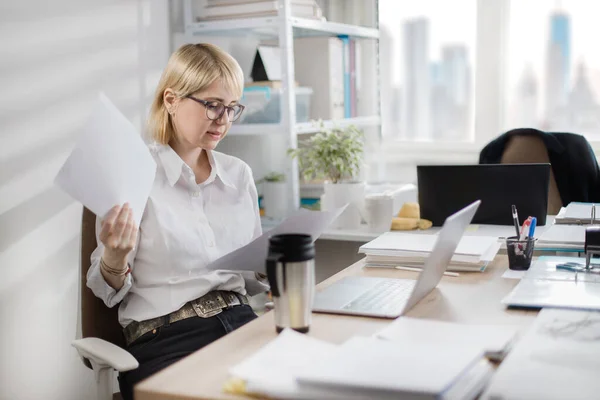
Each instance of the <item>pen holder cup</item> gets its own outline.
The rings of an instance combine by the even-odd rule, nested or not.
[[[531,263],[535,245],[537,239],[533,238],[528,238],[521,240],[517,237],[509,237],[506,239],[506,243],[509,265],[509,269],[514,270],[528,270]]]

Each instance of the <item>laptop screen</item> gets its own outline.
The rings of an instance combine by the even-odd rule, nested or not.
[[[471,223],[501,225],[513,225],[511,206],[516,205],[521,223],[529,216],[536,217],[538,225],[545,225],[547,212],[550,164],[491,164],[489,165],[451,165],[417,166],[418,194],[421,217],[432,221],[434,226],[441,226],[446,218],[454,212],[479,199],[482,203]]]

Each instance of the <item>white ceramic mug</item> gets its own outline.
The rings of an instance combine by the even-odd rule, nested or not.
[[[383,194],[366,195],[364,205],[365,217],[370,232],[385,232],[390,230],[394,211],[394,200],[392,196]]]

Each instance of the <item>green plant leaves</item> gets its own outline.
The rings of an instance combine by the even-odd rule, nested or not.
[[[355,178],[359,171],[364,150],[364,139],[362,130],[352,125],[343,128],[335,127],[327,131],[321,122],[320,126],[321,130],[308,139],[301,142],[297,149],[288,149],[288,155],[298,159],[299,168],[305,180],[320,179],[327,179],[334,183]]]

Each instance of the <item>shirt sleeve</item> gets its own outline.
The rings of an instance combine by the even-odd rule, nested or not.
[[[100,260],[104,250],[104,246],[99,238],[101,226],[100,218],[96,218],[96,236],[98,245],[91,255],[91,265],[87,274],[87,285],[97,297],[104,301],[107,307],[113,307],[122,301],[125,296],[131,288],[133,283],[133,278],[131,273],[126,276],[124,283],[121,289],[117,291],[108,284],[101,273],[100,266]],[[133,262],[138,245],[140,236],[138,231],[136,244],[134,248],[128,255],[128,264],[133,269]]]

